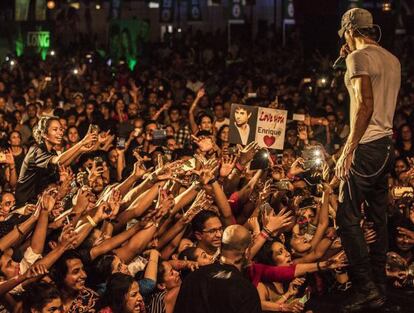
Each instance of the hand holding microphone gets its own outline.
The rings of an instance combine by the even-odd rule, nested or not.
[[[339,57],[336,59],[333,65],[333,69],[337,69],[341,63],[342,64],[344,62],[347,56],[351,51],[349,48],[350,47],[346,44],[344,44],[341,48]]]

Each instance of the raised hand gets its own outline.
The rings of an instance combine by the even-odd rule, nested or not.
[[[201,137],[201,138],[194,136],[196,135],[191,135],[192,138],[194,142],[198,145],[199,149],[203,152],[208,152],[214,149],[214,142],[212,138],[210,137]]]
[[[31,279],[41,277],[49,273],[49,272],[45,265],[43,264],[39,264],[35,263],[24,273],[24,277],[27,279]]]
[[[308,134],[307,129],[305,125],[303,125],[298,127],[298,135],[299,139],[305,142],[309,141],[308,140]]]
[[[58,245],[62,246],[65,250],[68,250],[73,248],[77,245],[78,236],[74,229],[74,228],[70,223],[63,226],[63,228],[61,234],[58,240]]]
[[[5,156],[6,157],[2,160],[0,162],[1,163],[7,164],[9,166],[13,166],[15,163],[13,154],[11,149],[8,149],[3,152]]]
[[[265,222],[265,227],[274,234],[274,233],[283,228],[293,223],[293,218],[292,211],[287,211],[287,209],[283,209],[276,215],[271,215],[266,217]]]
[[[344,251],[342,251],[330,258],[326,261],[326,267],[330,269],[335,269],[344,267],[348,265],[347,263],[347,259],[346,255]]]
[[[403,227],[398,227],[398,232],[399,234],[404,236],[403,242],[406,244],[414,244],[414,231],[411,231]]]
[[[80,146],[80,151],[86,153],[84,152],[89,152],[94,150],[98,141],[98,135],[94,132],[89,132],[91,133],[87,133],[84,138],[80,141],[81,147]]]
[[[304,172],[305,172],[304,167],[304,159],[300,157],[301,158],[298,158],[293,162],[289,171],[290,174],[295,176],[300,174]]]
[[[239,161],[239,162],[242,166],[246,166],[253,158],[256,153],[260,150],[258,143],[253,141],[244,147],[244,148],[239,145],[237,145],[238,148],[240,152]]]
[[[42,210],[46,210],[49,212],[51,212],[55,205],[57,192],[57,188],[53,187],[54,188],[49,188],[44,191],[39,200],[39,203],[42,209]]]
[[[197,93],[197,99],[200,99],[204,97],[206,93],[204,88],[200,88]]]
[[[74,175],[72,170],[69,166],[67,167],[66,167],[62,165],[59,166],[59,170],[60,182],[63,184],[69,183],[74,179]]]
[[[160,186],[158,194],[158,198],[156,206],[157,213],[155,217],[157,219],[159,219],[169,214],[171,209],[173,208],[175,202],[172,194],[168,192],[169,191],[165,189],[161,187]]]
[[[142,158],[138,155],[137,161],[134,164],[133,172],[132,172],[135,178],[138,179],[142,178],[147,172],[147,171],[143,165],[143,163]]]
[[[194,217],[196,215],[204,209],[207,209],[211,204],[211,202],[207,199],[205,190],[201,190],[197,195],[193,203],[189,209],[185,212],[182,218],[185,223],[189,223]]]
[[[111,219],[115,218],[117,215],[119,211],[122,199],[122,196],[119,190],[114,188],[109,195],[108,204],[112,212],[111,215]]]
[[[219,175],[222,177],[228,177],[234,168],[236,163],[237,158],[233,155],[229,156],[230,155],[226,155],[222,158]]]

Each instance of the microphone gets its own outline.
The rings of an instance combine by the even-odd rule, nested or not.
[[[345,62],[345,57],[341,56],[339,56],[335,61],[332,67],[334,68],[332,69],[338,69],[341,64],[343,64],[344,60]]]

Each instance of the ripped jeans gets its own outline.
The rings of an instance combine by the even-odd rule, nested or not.
[[[388,201],[388,192],[387,175],[390,171],[394,160],[394,151],[392,142],[389,137],[384,137],[365,144],[360,144],[355,151],[349,176],[347,181],[341,181],[339,196],[339,203],[336,220],[339,227],[338,231],[350,265],[350,276],[355,287],[362,287],[368,282],[374,281],[378,284],[385,284],[386,280],[385,266],[386,262],[386,254],[388,250],[387,213]],[[363,217],[361,209],[363,203],[366,217],[368,221],[373,222],[377,240],[368,247],[360,224]]]

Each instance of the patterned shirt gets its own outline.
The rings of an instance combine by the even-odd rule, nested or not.
[[[183,148],[187,148],[190,144],[191,136],[191,132],[189,127],[186,123],[185,125],[181,125],[180,129],[175,133],[175,139],[178,145]]]
[[[99,299],[99,298],[98,294],[94,291],[88,288],[84,288],[72,302],[70,307],[67,312],[70,313],[93,313],[97,312],[97,303]]]

